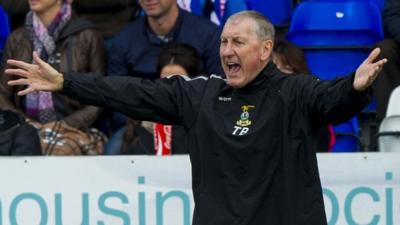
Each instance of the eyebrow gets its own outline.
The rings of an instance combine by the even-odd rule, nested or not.
[[[242,36],[232,36],[234,37],[229,37],[234,40],[239,40],[237,39],[242,40],[246,40],[246,38]],[[228,37],[224,36],[221,35],[220,39],[222,40],[223,39],[228,39]]]

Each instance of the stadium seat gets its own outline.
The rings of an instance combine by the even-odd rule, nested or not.
[[[389,99],[386,115],[381,124],[380,124],[378,136],[379,140],[379,147],[380,151],[385,152],[400,152],[400,94],[400,86],[393,90]]]
[[[189,7],[191,12],[197,15],[201,16],[203,15],[203,11],[205,6],[205,0],[192,0],[190,3],[190,7]],[[182,5],[179,7],[184,8]],[[183,0],[182,2],[184,2]],[[186,7],[188,7],[187,5]]]
[[[356,1],[371,2],[369,3],[376,4],[378,6],[380,10],[383,10],[384,6],[385,0],[307,0],[305,1],[309,1],[326,2],[347,2]]]
[[[303,2],[299,4],[294,13],[287,37],[288,40],[291,41],[304,49],[311,71],[316,75],[322,79],[331,79],[354,71],[361,62],[366,58],[374,44],[383,39],[383,30],[380,12],[377,6],[363,2]]]
[[[5,12],[1,6],[0,7],[0,53],[1,51],[0,56],[1,57],[3,50],[4,49],[7,38],[10,32],[9,22],[7,14]]]
[[[334,131],[336,138],[336,142],[332,148],[331,152],[354,152],[358,151],[362,148],[360,139],[359,134],[358,121],[357,117],[353,117],[352,119],[347,122],[334,126]]]
[[[221,7],[221,1],[219,0],[215,0],[214,3],[214,9],[218,18],[220,22],[220,24],[222,27],[225,23],[228,17],[238,12],[245,10],[249,9],[248,8],[246,3],[245,0],[225,0],[225,4],[223,10]]]
[[[322,79],[330,80],[342,75],[346,75],[355,71],[358,67],[368,55],[376,43],[384,38],[381,15],[377,6],[366,1],[345,1],[333,0],[330,2],[323,0],[306,1],[299,4],[294,13],[287,37],[288,40],[303,48],[311,71],[317,76]],[[363,112],[374,112],[376,108],[376,103],[372,102]]]
[[[261,13],[270,19],[270,20],[275,26],[282,27],[289,26],[294,7],[293,0],[246,0],[247,5],[249,10],[253,10],[257,11]]]
[[[177,2],[181,8],[185,9],[197,15],[207,17],[213,22],[222,26],[224,25],[228,17],[237,12],[242,11],[248,9],[245,0],[225,0],[223,6],[221,6],[221,0],[213,0],[215,1],[207,0],[193,0],[189,1],[191,6],[186,5],[186,1],[182,0]]]

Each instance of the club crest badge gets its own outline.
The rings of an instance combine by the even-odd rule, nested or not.
[[[239,126],[246,127],[250,125],[251,125],[252,122],[249,119],[250,115],[249,111],[251,108],[255,108],[255,106],[251,105],[243,105],[241,108],[243,112],[242,113],[240,116],[240,120],[239,120],[235,123]]]

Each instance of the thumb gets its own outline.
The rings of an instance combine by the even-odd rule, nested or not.
[[[39,56],[36,51],[33,51],[33,59],[36,64],[40,66],[39,67],[43,68],[45,66],[46,62],[43,61]]]

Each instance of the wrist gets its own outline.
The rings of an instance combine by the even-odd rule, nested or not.
[[[56,88],[57,92],[58,91],[62,89],[63,88],[64,80],[64,75],[61,73],[59,73],[56,80],[56,85],[57,83]]]

